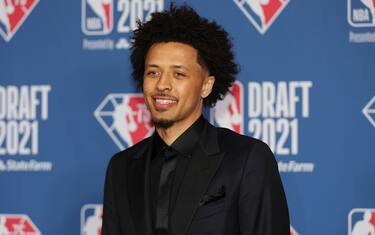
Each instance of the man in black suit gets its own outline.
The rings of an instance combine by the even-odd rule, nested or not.
[[[110,161],[106,176],[104,198],[103,226],[102,230],[104,235],[163,235],[207,234],[218,235],[289,235],[289,217],[285,196],[274,156],[266,144],[253,138],[240,135],[227,129],[213,127],[202,115],[203,105],[212,106],[227,93],[237,73],[237,66],[233,61],[232,46],[227,33],[217,24],[199,16],[194,10],[187,6],[176,7],[172,5],[168,11],[153,14],[152,19],[140,25],[134,33],[134,42],[131,53],[131,60],[133,67],[133,77],[143,89],[146,104],[150,111],[156,130],[152,136],[117,154]]]

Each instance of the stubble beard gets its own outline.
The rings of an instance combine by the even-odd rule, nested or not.
[[[153,123],[156,128],[167,129],[171,127],[174,123],[174,121],[173,120],[161,119],[152,119]]]

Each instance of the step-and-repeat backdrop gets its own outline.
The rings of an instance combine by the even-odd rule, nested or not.
[[[71,0],[59,1],[37,0],[0,0],[0,234],[58,235],[69,234],[100,234],[104,175],[108,161],[113,154],[132,145],[153,132],[153,127],[147,124],[150,118],[140,93],[131,80],[129,58],[130,37],[138,19],[148,20],[152,12],[168,8],[170,0]],[[236,58],[241,67],[241,72],[229,95],[213,109],[205,111],[206,117],[215,125],[228,127],[240,133],[262,139],[269,144],[276,156],[289,203],[291,219],[291,234],[309,235],[324,234],[338,234],[364,235],[375,234],[375,151],[375,0],[300,1],[296,0],[188,0],[189,4],[205,17],[215,20],[227,30],[233,39]]]

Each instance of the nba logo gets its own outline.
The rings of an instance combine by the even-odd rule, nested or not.
[[[275,20],[281,12],[289,2],[289,0],[234,0],[234,1],[243,13],[247,18],[256,28],[261,34],[264,34]]]
[[[0,33],[7,43],[14,36],[16,32],[32,11],[39,1],[40,0],[0,0]]]
[[[113,0],[82,0],[82,31],[87,35],[104,35],[108,34],[112,31],[113,25]]]
[[[243,92],[243,85],[239,81],[235,81],[228,93],[224,98],[224,99],[217,102],[215,107],[211,109],[210,114],[210,122],[220,127],[224,127],[232,130],[238,133],[243,134]]]
[[[101,235],[102,233],[102,223],[103,209],[101,204],[86,204],[88,205],[84,205],[81,209],[81,235]]]
[[[347,16],[349,24],[353,26],[354,27],[375,27],[375,0],[348,0],[348,9]]]
[[[151,116],[144,102],[143,94],[109,94],[99,106],[94,113],[94,115],[102,126],[107,132],[118,147],[122,150],[133,145],[151,135],[154,129],[151,120]]]
[[[38,229],[28,216],[23,214],[0,214],[0,234],[3,235],[14,235],[18,234],[37,235],[41,235],[40,231]]]
[[[352,210],[351,210],[348,216],[348,235],[370,235],[375,234],[375,209],[361,208],[356,208]]]

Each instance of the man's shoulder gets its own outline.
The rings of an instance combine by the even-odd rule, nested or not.
[[[267,144],[260,140],[252,137],[239,134],[231,130],[224,128],[217,128],[218,132],[218,140],[222,150],[226,152],[231,159],[246,159],[247,164],[246,164],[249,169],[268,169],[271,164],[276,170],[276,160],[272,151]]]
[[[227,145],[235,147],[244,146],[242,147],[250,148],[254,145],[266,145],[265,143],[258,139],[254,138],[250,136],[243,135],[231,130],[226,128],[216,127],[218,134],[219,145]]]
[[[249,136],[243,135],[226,128],[222,128],[216,127],[218,134],[218,142],[222,149],[231,152],[241,154],[248,154],[252,153],[262,154],[273,155],[272,152],[267,144],[260,140]]]

